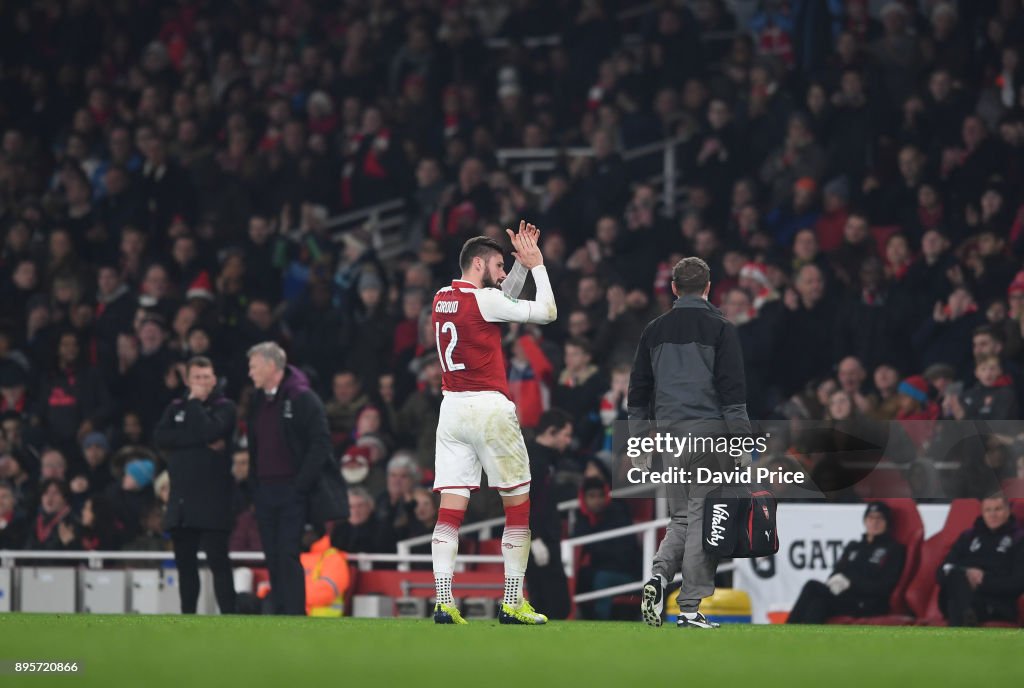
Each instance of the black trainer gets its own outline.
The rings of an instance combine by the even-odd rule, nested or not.
[[[664,605],[664,591],[661,584],[660,578],[656,576],[646,582],[642,590],[642,597],[641,610],[643,618],[646,624],[652,627],[659,627],[663,624],[662,616]]]
[[[681,612],[677,621],[677,628],[683,628],[714,629],[720,627],[720,623],[709,621],[702,613],[698,612],[694,618],[688,618]]]

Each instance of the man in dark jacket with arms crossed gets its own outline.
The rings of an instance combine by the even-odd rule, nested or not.
[[[200,546],[205,551],[213,577],[217,603],[222,614],[233,613],[235,609],[235,593],[228,551],[228,539],[232,527],[231,498],[232,489],[231,462],[228,446],[236,421],[236,406],[216,389],[217,381],[212,362],[204,357],[195,357],[188,361],[186,369],[187,398],[173,401],[164,412],[154,431],[154,441],[167,457],[170,480],[170,495],[163,525],[170,531],[174,547],[175,561],[179,572],[181,611],[186,614],[196,614],[200,582],[197,555]]]

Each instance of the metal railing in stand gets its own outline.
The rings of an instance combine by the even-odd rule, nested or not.
[[[494,531],[504,527],[504,517],[498,517],[462,526],[459,530],[460,537],[468,535],[478,535],[482,540],[492,539]],[[416,546],[430,543],[433,537],[431,533],[403,540],[398,542],[396,546],[397,553],[400,557],[411,556],[411,548]],[[636,496],[651,491],[648,486],[636,486],[616,489],[611,492],[611,496],[617,498]],[[571,532],[575,512],[580,507],[577,499],[561,501],[556,507],[559,512],[569,512],[570,530]],[[400,565],[399,570],[409,570],[408,565],[404,568]],[[664,510],[664,503],[659,507]],[[664,500],[657,500],[657,502],[664,502]]]
[[[405,232],[407,225],[407,204],[404,198],[398,198],[378,204],[346,212],[327,219],[322,226],[332,232],[332,240],[336,243],[341,243],[348,232],[360,228],[365,228],[371,233],[374,249],[382,259],[389,260],[405,249]]]
[[[630,535],[641,534],[643,570],[642,578],[638,581],[575,595],[573,599],[577,604],[607,597],[612,597],[640,589],[652,576],[652,562],[657,549],[656,535],[659,529],[667,527],[670,521],[667,517],[579,537],[566,539],[561,542],[561,555],[567,576],[574,576],[574,549],[578,547]],[[718,572],[734,571],[735,565],[732,561],[719,565]]]
[[[43,551],[21,550],[0,550],[0,567],[13,568],[18,565],[19,561],[28,560],[34,562],[83,562],[88,569],[101,569],[106,562],[150,562],[154,563],[171,562],[174,558],[173,552],[132,551]],[[357,564],[359,569],[364,571],[371,570],[374,563],[402,564],[431,563],[431,556],[427,554],[363,553],[346,553],[347,560]],[[503,559],[500,555],[459,555],[458,560],[462,564],[502,563]],[[228,557],[234,562],[243,563],[261,563],[265,559],[263,552],[231,552]],[[204,552],[200,552],[198,556],[202,562],[207,558]]]
[[[561,158],[574,158],[589,157],[593,155],[593,150],[589,147],[571,147],[569,148],[509,148],[499,149],[496,154],[499,166],[511,174],[519,176],[520,180],[519,185],[532,193],[541,193],[544,183],[537,181],[538,173],[549,173],[555,170]]]
[[[621,155],[628,167],[632,167],[630,178],[635,181],[645,181],[654,185],[662,197],[663,214],[672,215],[676,206],[679,176],[679,166],[677,158],[677,148],[684,140],[677,137],[640,146],[622,151]],[[554,171],[560,160],[593,156],[593,150],[589,147],[571,147],[567,148],[507,148],[497,150],[496,156],[500,166],[519,178],[519,185],[532,193],[539,193],[544,189],[540,175]]]
[[[345,234],[360,227],[371,231],[374,249],[383,260],[390,260],[407,248],[408,204],[404,198],[396,198],[382,203],[345,212],[324,220],[323,228],[329,230],[335,243],[343,243]],[[683,140],[672,138],[622,151],[622,160],[636,169],[630,175],[631,179],[648,181],[661,192],[663,213],[670,216],[674,211],[678,195],[679,166],[677,159],[677,147]],[[544,186],[538,175],[553,172],[562,158],[588,157],[594,154],[590,147],[573,147],[569,148],[510,148],[498,150],[496,154],[500,166],[519,178],[520,187],[538,194]],[[300,241],[303,232],[296,230],[289,234],[293,240]],[[653,157],[660,156],[660,162]]]

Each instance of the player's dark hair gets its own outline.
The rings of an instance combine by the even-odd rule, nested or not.
[[[211,359],[205,356],[193,356],[188,361],[186,365],[186,373],[190,372],[193,367],[213,369],[214,365]]]
[[[70,506],[71,500],[71,493],[69,487],[65,481],[57,478],[46,478],[40,485],[39,495],[41,496],[46,493],[51,486],[57,487],[65,502]]]
[[[1001,332],[996,328],[990,325],[986,324],[977,327],[973,330],[972,337],[982,335],[986,335],[990,337],[995,341],[1001,344],[1004,344],[1004,338]]]
[[[542,413],[535,429],[538,436],[541,435],[551,429],[558,431],[563,429],[572,422],[572,417],[566,412],[560,409],[552,408]]]
[[[710,269],[707,263],[699,257],[692,256],[681,259],[673,268],[672,279],[680,295],[702,294],[710,281]]]
[[[997,489],[982,497],[979,501],[997,500],[1002,501],[1005,505],[1009,506],[1010,502],[1008,496],[1001,490]]]
[[[572,337],[565,342],[566,346],[573,346],[580,349],[589,356],[593,357],[593,347],[589,341],[581,337]]]
[[[463,272],[467,271],[471,266],[474,258],[479,257],[486,259],[490,254],[494,253],[503,254],[504,251],[501,245],[491,238],[484,236],[477,236],[466,241],[460,253],[459,262],[460,267]]]

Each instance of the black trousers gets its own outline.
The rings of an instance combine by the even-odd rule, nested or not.
[[[841,615],[859,617],[883,614],[888,610],[887,601],[859,597],[847,591],[835,596],[823,581],[809,581],[801,591],[800,595],[789,616],[787,623],[798,624],[824,624],[829,617]]]
[[[215,596],[221,614],[231,614],[235,612],[235,594],[231,563],[228,556],[229,531],[188,528],[173,528],[171,532],[176,565],[178,570],[181,610],[183,614],[196,614],[200,586],[198,560],[198,552],[200,548],[206,553],[207,562],[213,576]]]
[[[534,560],[531,554],[525,576],[525,582],[531,604],[539,611],[552,619],[568,619],[571,608],[568,590],[568,585],[560,555],[560,546],[558,541],[544,541],[550,553],[550,558],[546,566],[541,567]]]
[[[949,572],[940,583],[940,607],[950,626],[974,626],[981,622],[992,620],[1017,621],[1016,596],[1004,599],[981,595],[971,587],[967,579],[965,570],[956,568]]]
[[[254,498],[255,512],[270,579],[272,613],[280,615],[305,615],[305,574],[300,560],[302,535],[305,522],[306,500],[288,484],[278,485],[261,484],[256,487]]]

